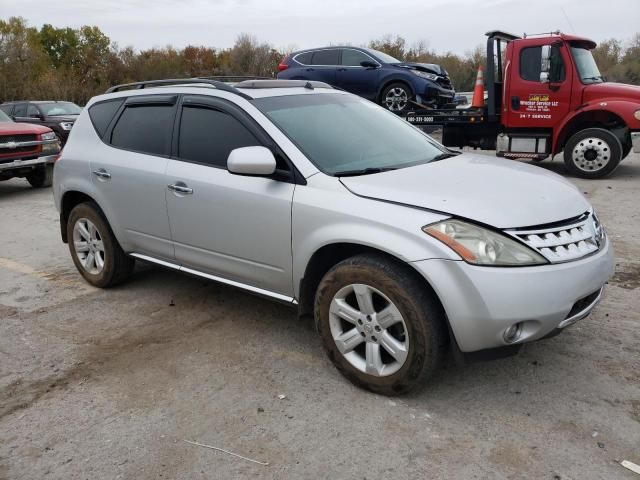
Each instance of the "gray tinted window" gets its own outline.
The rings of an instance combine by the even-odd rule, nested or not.
[[[342,65],[349,66],[360,66],[361,62],[366,61],[373,61],[369,56],[359,51],[351,49],[342,49]]]
[[[339,65],[339,50],[335,49],[329,50],[319,50],[314,53],[312,59],[312,65]]]
[[[229,153],[234,149],[242,147],[261,145],[255,137],[242,123],[232,116],[222,111],[204,108],[184,107],[182,114],[180,129],[178,156],[182,159],[226,168]]]
[[[306,52],[295,56],[295,60],[299,63],[306,65],[310,65],[312,60],[312,57],[314,52]]]
[[[32,104],[29,104],[27,108],[27,116],[32,117],[36,117],[40,115],[40,112],[36,106]]]
[[[156,155],[169,155],[174,115],[174,107],[167,105],[146,105],[144,106],[131,106],[126,108],[120,117],[112,132],[111,141],[112,145],[124,149]]]
[[[16,104],[13,115],[17,117],[26,117],[26,113],[27,107],[26,109],[26,103]]]
[[[4,112],[5,114],[10,115],[13,107],[13,105],[2,105],[1,107],[0,105],[0,110]]]
[[[89,115],[96,130],[100,137],[103,137],[112,119],[124,100],[125,99],[116,99],[93,104],[89,110]]]

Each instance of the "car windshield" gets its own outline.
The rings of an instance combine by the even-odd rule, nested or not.
[[[12,119],[8,116],[1,110],[0,111],[0,122],[12,122]]]
[[[38,104],[38,106],[45,116],[54,116],[73,115],[77,115],[81,113],[81,108],[75,104],[70,102],[62,102],[58,103],[46,103]]]
[[[370,53],[383,63],[391,64],[394,63],[401,63],[401,61],[385,53],[381,52],[377,50],[370,49],[366,49],[366,51]]]
[[[586,48],[578,46],[572,46],[571,50],[580,78],[583,83],[602,83],[604,80],[592,55],[591,51]]]
[[[281,96],[254,99],[254,104],[301,149],[310,160],[324,173],[335,176],[373,173],[425,163],[450,156],[447,150],[432,139],[394,114],[371,102],[352,95],[333,93]]]

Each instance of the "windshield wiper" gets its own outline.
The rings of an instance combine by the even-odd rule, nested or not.
[[[356,176],[372,174],[380,173],[382,172],[396,170],[396,167],[369,167],[369,168],[354,170],[349,170],[341,171],[334,173],[334,176],[339,177],[352,176]]]
[[[582,80],[599,80],[604,81],[603,77],[601,76],[591,76],[589,77],[582,77]]]
[[[460,152],[444,152],[432,158],[431,161],[437,161],[456,156],[460,154]]]

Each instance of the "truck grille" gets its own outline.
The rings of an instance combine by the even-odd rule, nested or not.
[[[0,155],[2,156],[32,152],[38,151],[38,147],[33,145],[25,146],[19,146],[20,143],[37,141],[37,135],[33,134],[23,134],[21,135],[6,135],[0,136]]]
[[[597,218],[593,212],[587,212],[579,217],[550,225],[537,228],[533,227],[522,229],[511,229],[504,232],[517,238],[539,253],[552,263],[560,263],[580,259],[599,250],[604,241],[604,231]]]

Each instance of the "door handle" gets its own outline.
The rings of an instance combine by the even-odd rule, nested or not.
[[[311,68],[307,68],[306,71],[311,72],[309,71],[313,71],[316,69]]]
[[[511,99],[511,105],[513,110],[519,110],[520,108],[520,97],[518,96],[512,96]]]
[[[338,68],[337,71],[344,72],[342,71],[347,71],[347,69],[345,68]]]
[[[100,169],[94,170],[92,173],[98,177],[98,178],[106,180],[110,180],[111,178],[111,174],[106,171],[106,170],[102,168]]]
[[[193,189],[186,186],[187,185],[181,184],[170,184],[169,186],[168,184],[168,189],[176,193],[187,195],[188,194],[193,194]]]

